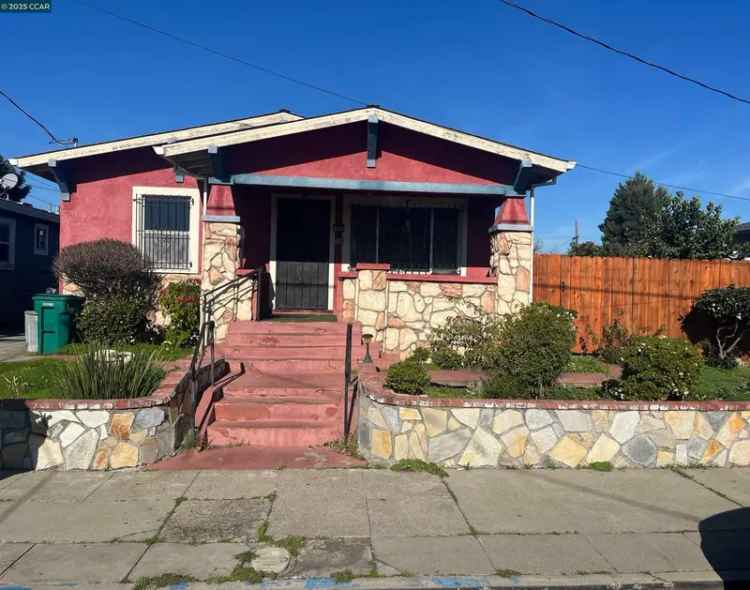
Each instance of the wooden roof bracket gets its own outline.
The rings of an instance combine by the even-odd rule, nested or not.
[[[62,201],[69,202],[71,198],[72,186],[66,170],[63,164],[54,159],[50,159],[47,163],[49,169],[60,191]]]
[[[368,116],[367,123],[367,168],[375,168],[377,160],[379,147],[378,143],[379,137],[379,121],[377,115],[373,113]]]

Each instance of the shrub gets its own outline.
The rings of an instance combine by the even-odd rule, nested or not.
[[[141,293],[152,298],[159,284],[159,278],[152,271],[150,263],[134,245],[121,241],[110,239],[95,240],[64,247],[53,264],[58,278],[64,278],[76,284],[87,298],[95,298],[126,293]]]
[[[147,315],[151,309],[151,304],[137,295],[119,294],[99,298],[87,299],[80,314],[77,319],[76,327],[83,341],[108,345],[128,343],[144,340],[148,329]]]
[[[140,397],[149,395],[155,391],[164,376],[164,371],[156,364],[154,352],[113,353],[101,349],[98,345],[91,344],[77,347],[75,351],[78,355],[75,360],[60,367],[54,376],[55,384],[63,397],[74,399],[107,399]]]
[[[534,303],[524,307],[514,316],[506,316],[501,325],[499,343],[494,349],[494,360],[492,371],[505,379],[509,379],[518,388],[517,395],[537,394],[542,397],[544,388],[552,385],[570,362],[572,347],[575,341],[574,312],[544,303]]]
[[[430,358],[430,351],[423,347],[417,347],[412,353],[408,360],[415,363],[419,364],[423,364],[427,362]]]
[[[635,337],[623,352],[623,371],[621,379],[606,381],[601,388],[607,397],[624,400],[684,400],[690,397],[699,377],[703,361],[700,350],[685,340],[655,336]]]
[[[496,315],[487,313],[477,306],[471,306],[471,315],[466,314],[454,316],[448,319],[444,326],[435,329],[431,339],[431,359],[439,368],[450,369],[463,367],[491,368],[498,344],[502,318]]]
[[[615,364],[620,364],[622,357],[624,348],[628,346],[632,340],[632,336],[628,331],[618,320],[614,320],[614,322],[603,329],[602,340],[601,344],[596,353],[601,359],[608,363]]]
[[[423,365],[419,363],[406,360],[391,365],[388,370],[385,385],[389,388],[398,393],[417,395],[423,394],[425,389],[430,383],[429,375]]]
[[[166,328],[165,341],[175,347],[184,347],[194,344],[198,336],[200,325],[200,285],[195,281],[186,281],[168,284],[161,292],[159,296],[159,305],[169,322]]]
[[[707,346],[707,351],[711,364],[727,367],[732,367],[736,364],[735,359],[738,353],[740,344],[750,331],[750,288],[739,288],[732,285],[725,288],[712,289],[705,292],[694,304],[690,314],[683,320],[683,324],[695,318],[703,319],[707,324],[712,334]]]
[[[147,317],[153,309],[156,292],[160,282],[159,277],[152,272],[150,263],[134,245],[115,240],[106,239],[72,245],[63,249],[53,265],[58,276],[74,283],[82,290],[86,298],[83,309],[78,321],[78,328],[85,341],[104,343],[133,342],[145,336],[148,324]]]

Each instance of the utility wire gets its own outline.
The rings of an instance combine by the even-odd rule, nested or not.
[[[502,4],[523,12],[532,17],[563,30],[575,36],[600,46],[608,50],[626,57],[637,62],[698,86],[704,89],[724,96],[730,99],[746,104],[750,104],[750,100],[737,95],[697,79],[681,73],[669,67],[658,64],[648,60],[626,50],[618,48],[606,42],[580,32],[564,24],[539,14],[510,0],[499,0]]]
[[[655,180],[652,180],[655,184],[677,190],[689,191],[700,195],[701,194],[716,196],[724,198],[746,201],[750,201],[750,197],[745,197],[724,193],[671,184]],[[603,169],[578,163],[577,163],[575,168],[581,168],[600,173],[623,178],[631,179],[635,176],[622,173]]]
[[[65,146],[73,144],[77,142],[76,138],[65,140],[58,139],[50,130],[49,128],[26,110],[15,100],[0,88],[0,94],[5,98],[17,109],[38,126],[50,137],[52,143]]]
[[[156,27],[127,16],[119,14],[98,6],[75,0],[80,5],[107,15],[111,17],[131,24],[201,50],[216,56],[232,61],[261,72],[310,89],[356,104],[367,106],[368,102],[320,86],[267,67],[224,52],[196,42],[190,39]]]

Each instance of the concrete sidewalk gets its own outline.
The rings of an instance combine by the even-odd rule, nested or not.
[[[750,580],[750,515],[750,470],[625,471],[605,473],[590,471],[453,471],[448,478],[369,469],[324,470],[74,473],[39,472],[4,476],[0,483],[0,585],[45,589],[71,583],[78,588],[131,588],[137,580],[169,573],[194,581],[179,588],[247,588],[247,582],[258,582],[257,570],[279,576],[264,588],[399,588],[512,587],[516,588],[723,587],[722,578]]]

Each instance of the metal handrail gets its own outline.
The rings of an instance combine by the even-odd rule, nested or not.
[[[346,343],[345,354],[344,377],[344,439],[348,441],[350,426],[349,392],[349,388],[351,384],[352,362],[352,323],[348,323],[346,330]]]
[[[212,369],[209,376],[211,386],[215,386],[215,377],[213,369],[215,361],[215,327],[214,312],[218,307],[232,304],[236,307],[239,301],[240,289],[243,284],[260,276],[261,268],[202,293],[201,320],[199,335],[194,348],[190,364],[191,392],[192,398],[191,411],[194,416],[198,400],[198,372],[202,366],[207,351],[209,352]],[[228,301],[222,301],[223,297],[229,295]]]

